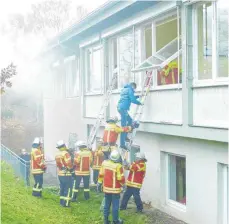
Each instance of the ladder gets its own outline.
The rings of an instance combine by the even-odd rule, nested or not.
[[[143,112],[143,111],[145,104],[144,105],[147,96],[150,90],[152,84],[153,72],[154,71],[146,71],[146,76],[139,99],[141,99],[141,101],[142,105],[137,105],[133,116],[133,121],[139,122],[142,116]],[[128,134],[129,141],[126,144],[127,150],[130,151],[132,146],[135,135],[136,135],[137,129],[135,128],[132,132]]]
[[[99,115],[97,116],[96,121],[90,132],[90,134],[88,138],[87,145],[89,149],[91,149],[96,137],[98,131],[100,126],[104,119],[105,113],[110,101],[110,98],[112,94],[112,92],[115,86],[117,78],[117,73],[114,73],[112,77],[112,79],[110,85],[109,85],[106,93],[104,99],[104,101],[99,112]]]

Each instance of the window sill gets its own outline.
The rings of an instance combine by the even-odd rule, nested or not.
[[[88,92],[83,95],[85,96],[98,96],[101,95],[99,96],[104,95],[104,93],[98,92]]]
[[[151,87],[150,92],[158,91],[169,90],[182,89],[182,84],[171,84],[169,85],[164,85],[153,87]],[[120,93],[121,89],[117,89],[112,91],[113,94],[117,94]],[[135,92],[135,93],[139,93],[137,94],[141,93],[142,90],[141,89],[137,89]]]
[[[194,81],[192,88],[200,88],[213,87],[228,86],[229,84],[229,78],[221,78],[223,79],[213,80],[198,80]]]
[[[184,205],[178,202],[168,199],[166,204],[170,207],[175,208],[177,210],[181,211],[182,212],[186,212],[186,205]]]
[[[81,97],[78,95],[76,96],[66,96],[66,99],[73,99]]]
[[[203,128],[218,129],[224,130],[228,130],[229,128],[229,127],[227,127],[224,125],[219,125],[221,124],[216,125],[212,124],[214,125],[209,125],[209,123],[207,124],[200,123],[198,124],[190,124],[189,127],[195,127],[199,128],[197,127]]]
[[[154,91],[167,90],[182,89],[182,84],[171,84],[169,85],[164,85],[153,87],[152,87],[150,91]]]
[[[140,121],[140,123],[151,124],[167,125],[169,125],[182,126],[183,124],[179,122],[173,122],[159,121],[153,121],[147,120],[144,120]]]

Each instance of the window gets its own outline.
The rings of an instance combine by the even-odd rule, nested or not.
[[[218,166],[218,223],[224,224],[228,224],[229,220],[229,216],[228,212],[229,208],[229,170],[228,165],[219,163]]]
[[[53,73],[54,89],[54,94],[56,98],[64,98],[65,96],[65,74],[63,70],[63,64],[58,64],[60,63],[56,64],[53,68]]]
[[[53,97],[54,89],[54,80],[53,76],[54,78],[53,70],[49,69],[51,70],[48,69],[47,71],[47,75],[45,76],[43,76],[44,90],[44,94],[45,98],[51,98]]]
[[[145,51],[145,59],[150,58],[148,57],[152,56],[152,28],[150,27],[146,27],[144,30],[144,35]]]
[[[65,65],[66,81],[66,96],[69,97],[74,97],[79,95],[79,62],[78,58],[70,58],[65,61]]]
[[[174,15],[169,18],[156,22],[156,45],[155,47],[157,52],[160,51],[164,51],[162,50],[175,39],[181,36],[181,21],[179,18],[179,26],[178,24],[177,15]],[[157,72],[157,85],[165,85],[181,83],[182,79],[182,72],[181,68],[182,62],[182,56],[180,56],[175,59],[167,64],[162,70]],[[178,39],[179,41],[177,44],[176,49],[172,49],[173,52],[174,52],[178,51],[181,47],[181,41],[182,40]],[[166,47],[166,51],[172,50]],[[174,44],[172,47],[175,46]]]
[[[218,69],[218,76],[221,77],[227,77],[229,76],[228,57],[229,52],[228,51],[229,47],[228,42],[229,44],[229,4],[224,4],[227,2],[224,0],[219,0],[217,3],[217,12],[218,20],[217,18],[218,24],[217,22],[218,32],[218,64],[219,62]]]
[[[172,155],[168,155],[168,199],[175,201],[181,204],[186,205],[186,159],[183,157]]]
[[[129,32],[118,37],[114,38],[110,41],[110,47],[112,55],[111,60],[111,74],[113,74],[117,73],[118,75],[117,82],[114,88],[115,89],[119,89],[123,88],[124,85],[130,82],[136,82],[139,87],[141,80],[141,74],[133,74],[131,71],[134,67],[135,66],[141,62],[141,32],[140,30],[136,30],[133,36],[133,32]]]
[[[212,77],[212,22],[213,10],[212,3],[208,3],[202,5],[198,7],[197,11],[198,19],[198,69],[199,79],[211,79]]]
[[[86,71],[87,75],[86,80],[86,91],[89,92],[99,92],[101,93],[103,89],[103,58],[102,60],[103,53],[102,46],[96,46],[98,47],[94,47],[87,49],[86,50]]]
[[[195,47],[194,61],[195,65],[195,70],[198,74],[198,80],[214,80],[220,77],[229,77],[228,66],[228,30],[229,24],[228,15],[229,17],[228,10],[229,6],[225,0],[219,0],[216,2],[207,2],[203,4],[197,4],[195,7],[195,19],[194,24],[196,24],[194,40],[196,40]]]

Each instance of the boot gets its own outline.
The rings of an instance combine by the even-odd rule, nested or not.
[[[108,218],[104,218],[104,224],[110,224],[111,223]]]
[[[123,220],[119,219],[118,221],[113,221],[113,224],[123,224],[124,223]]]

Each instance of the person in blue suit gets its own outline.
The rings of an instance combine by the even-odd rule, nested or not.
[[[138,99],[138,96],[135,96],[134,94],[137,87],[136,83],[132,82],[132,83],[125,85],[123,89],[121,90],[120,97],[117,107],[117,109],[121,117],[121,126],[123,127],[127,126],[131,126],[133,125],[133,121],[128,112],[132,103],[134,104],[141,105],[141,103]],[[126,149],[125,143],[126,141],[127,135],[128,134],[123,132],[120,136],[120,147],[124,149]],[[140,125],[138,124],[134,126],[137,128]]]

